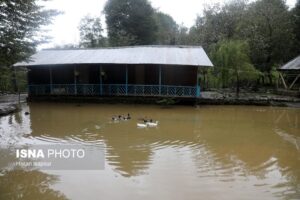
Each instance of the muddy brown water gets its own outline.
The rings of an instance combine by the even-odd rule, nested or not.
[[[166,109],[158,106],[140,105],[66,104],[60,103],[32,103],[28,105],[24,104],[21,112],[0,118],[0,146],[13,146],[18,143],[32,143],[41,142],[54,143],[61,141],[95,143],[100,142],[105,145],[105,170],[89,171],[72,171],[62,170],[54,171],[10,169],[4,167],[0,168],[0,199],[76,199],[80,200],[85,199],[300,199],[300,109],[288,108],[244,106],[205,106],[197,108],[186,106],[180,106]],[[151,128],[137,128],[137,118],[148,117],[159,121],[159,126]],[[114,115],[131,113],[132,120],[112,124],[110,117]],[[0,156],[0,163],[5,161]],[[24,114],[28,111],[29,115]]]

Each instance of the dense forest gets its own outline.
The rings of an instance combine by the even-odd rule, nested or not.
[[[106,20],[106,26],[101,25],[101,19],[87,16],[82,19],[79,25],[80,37],[80,45],[62,46],[56,48],[94,48],[116,46],[143,45],[201,45],[205,50],[216,67],[212,69],[204,70],[201,77],[202,87],[207,88],[229,88],[236,87],[237,91],[241,87],[255,89],[264,87],[275,88],[278,78],[276,68],[286,62],[300,54],[300,0],[290,9],[284,0],[258,0],[249,2],[244,0],[231,0],[222,5],[218,4],[207,7],[197,18],[194,25],[190,28],[177,24],[171,16],[153,8],[148,0],[108,0],[102,12],[99,8],[99,13],[103,12]],[[45,10],[42,6],[38,6],[35,0],[1,0],[0,7],[0,47],[0,91],[15,90],[16,79],[12,64],[19,61],[28,59],[29,56],[35,52],[37,45],[48,40],[40,31],[40,27],[50,23],[52,18],[61,13],[54,10]],[[26,72],[17,72],[17,76],[22,76],[17,80],[21,80]],[[103,30],[107,26],[107,32]]]

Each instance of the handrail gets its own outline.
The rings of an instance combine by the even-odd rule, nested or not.
[[[71,95],[94,96],[155,96],[181,97],[196,97],[200,96],[200,87],[194,86],[186,86],[164,85],[146,85],[124,84],[50,84],[42,84],[44,85],[36,84],[32,84],[28,86],[28,90],[30,95]]]

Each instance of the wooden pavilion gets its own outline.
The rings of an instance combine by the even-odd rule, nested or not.
[[[94,49],[58,50],[44,50],[35,54],[26,62],[16,63],[14,67],[26,67],[28,70],[28,89],[29,97],[33,98],[36,96],[56,96],[60,95],[67,96],[147,96],[170,97],[191,97],[195,98],[200,96],[200,87],[198,79],[198,72],[200,67],[212,67],[212,64],[202,47],[196,46],[133,46],[131,47],[108,48]]]

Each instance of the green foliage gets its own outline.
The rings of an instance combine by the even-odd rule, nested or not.
[[[103,34],[103,31],[100,18],[93,18],[90,16],[85,16],[85,17],[81,19],[79,27],[80,35],[80,45],[81,47],[90,48],[101,47],[105,46],[105,39],[102,34]]]
[[[154,15],[155,21],[158,27],[156,35],[157,37],[157,44],[164,45],[171,45],[176,43],[176,38],[178,30],[178,26],[177,24],[171,16],[163,13],[161,12],[156,12]]]
[[[17,90],[17,83],[16,78],[14,75],[14,70],[11,66],[16,62],[28,60],[29,56],[33,54],[38,44],[44,43],[47,39],[41,32],[41,27],[50,23],[52,18],[60,13],[54,10],[46,10],[40,5],[43,0],[38,4],[36,0],[1,0],[0,3],[0,73],[0,91],[6,91]]]
[[[18,91],[21,92],[25,92],[27,89],[27,73],[26,69],[20,68],[19,67],[16,71],[12,71],[9,67],[1,67],[0,70],[0,93],[5,92],[14,92],[15,90],[15,88],[13,87],[17,87]],[[16,73],[16,86],[14,85],[13,81],[14,73]]]
[[[6,66],[10,66],[16,62],[26,60],[30,55],[34,53],[37,45],[45,41],[47,37],[43,37],[39,31],[42,26],[50,23],[52,18],[60,13],[54,10],[47,10],[43,9],[43,6],[38,5],[36,0],[1,0],[0,5],[0,47],[1,45],[0,54],[0,67]]]
[[[216,74],[220,77],[219,81],[220,80],[222,87],[228,87],[233,81],[236,86],[237,95],[239,92],[240,82],[247,80],[256,80],[260,74],[254,67],[250,62],[249,53],[249,47],[247,43],[243,41],[235,40],[224,41],[221,41],[213,48],[211,53],[211,57],[215,66]]]
[[[14,72],[16,73],[17,87],[19,92],[26,92],[27,90],[27,69],[23,68],[19,68]]]
[[[219,75],[219,72],[217,68],[211,68],[213,69],[208,69],[207,74],[207,83],[205,83],[207,89],[208,88],[220,88],[222,87],[222,83],[221,78],[220,80],[218,73]]]
[[[177,34],[176,37],[176,44],[179,45],[194,45],[189,35],[189,29],[184,26],[185,25],[180,25],[178,28]]]
[[[193,44],[189,36],[189,29],[187,28],[183,25],[178,25],[171,16],[168,15],[161,12],[156,12],[154,16],[155,16],[155,20],[158,28],[156,35],[157,41],[156,43],[162,45],[191,45]]]
[[[235,0],[227,3],[222,7],[218,4],[208,7],[206,7],[204,11],[203,16],[198,16],[195,24],[190,30],[190,36],[193,42],[193,43],[201,45],[207,50],[213,45],[224,39],[234,39],[237,34],[237,28],[240,22],[244,15],[246,7],[245,1],[241,0]]]
[[[189,37],[188,30],[186,27],[178,25],[171,16],[163,13],[159,11],[155,11],[148,0],[126,0],[122,1],[114,0],[108,0],[104,9],[108,31],[109,45],[114,46],[139,45],[146,45],[157,44],[164,45],[187,44],[191,44]]]
[[[300,1],[298,0],[294,9],[289,10],[284,0],[258,0],[254,1],[240,0],[231,0],[221,6],[217,4],[205,8],[202,16],[198,17],[194,25],[189,29],[182,25],[178,25],[171,16],[155,10],[147,0],[108,0],[104,9],[108,34],[107,38],[103,37],[103,29],[99,18],[92,18],[88,16],[82,19],[79,26],[80,32],[80,47],[87,47],[117,46],[158,44],[167,45],[202,45],[206,51],[210,53],[216,67],[207,71],[205,76],[201,77],[208,87],[230,87],[235,84],[238,88],[240,83],[244,85],[255,82],[259,76],[263,83],[274,84],[273,80],[278,78],[275,66],[279,66],[300,54]],[[48,39],[41,33],[41,27],[50,23],[52,18],[60,13],[54,10],[45,10],[37,0],[0,0],[0,91],[14,90],[17,83],[20,88],[26,88],[25,78],[27,73],[22,70],[16,74],[21,81],[17,82],[14,76],[14,71],[11,67],[15,62],[28,60],[29,56],[34,53],[37,46]],[[78,48],[75,46],[60,47],[59,48]],[[38,0],[42,2],[47,0]]]
[[[198,74],[199,72],[199,81],[201,88],[201,90],[205,91],[205,90],[213,88],[221,88],[221,84],[220,77],[219,78],[218,73],[219,73],[214,66],[214,68],[209,68],[211,67],[207,68],[199,69]]]
[[[293,51],[294,55],[293,57],[295,57],[300,54],[300,0],[297,0],[297,2],[294,9],[291,12],[293,20],[293,32],[295,35],[295,43]]]
[[[12,90],[11,73],[10,69],[7,67],[1,67],[0,70],[0,93],[4,91],[10,91]]]
[[[157,26],[155,22],[154,15],[154,10],[148,0],[121,0],[123,1],[115,0],[108,0],[105,6],[104,11],[106,19],[107,26],[110,45],[114,46],[135,45],[147,45],[156,43],[156,38]]]
[[[272,72],[273,66],[279,66],[293,58],[299,54],[300,50],[299,46],[300,42],[299,29],[296,24],[300,24],[299,4],[299,0],[296,7],[290,12],[284,0],[258,0],[248,3],[244,0],[233,0],[221,6],[217,4],[210,7],[205,8],[203,16],[198,17],[195,24],[190,30],[189,37],[193,44],[198,44],[203,46],[206,51],[210,51],[219,42],[225,40],[236,40],[247,41],[249,45],[249,53],[251,61],[257,70],[267,75],[261,78],[267,77],[270,85],[274,84]],[[223,77],[221,81],[226,85],[225,80],[229,75],[223,72]],[[297,40],[295,42],[295,36]]]
[[[260,0],[250,4],[245,17],[240,27],[240,31],[241,37],[248,40],[250,46],[251,60],[260,71],[270,73],[274,65],[283,63],[292,58],[290,56],[294,40],[294,35],[292,27],[292,19],[284,0]]]

